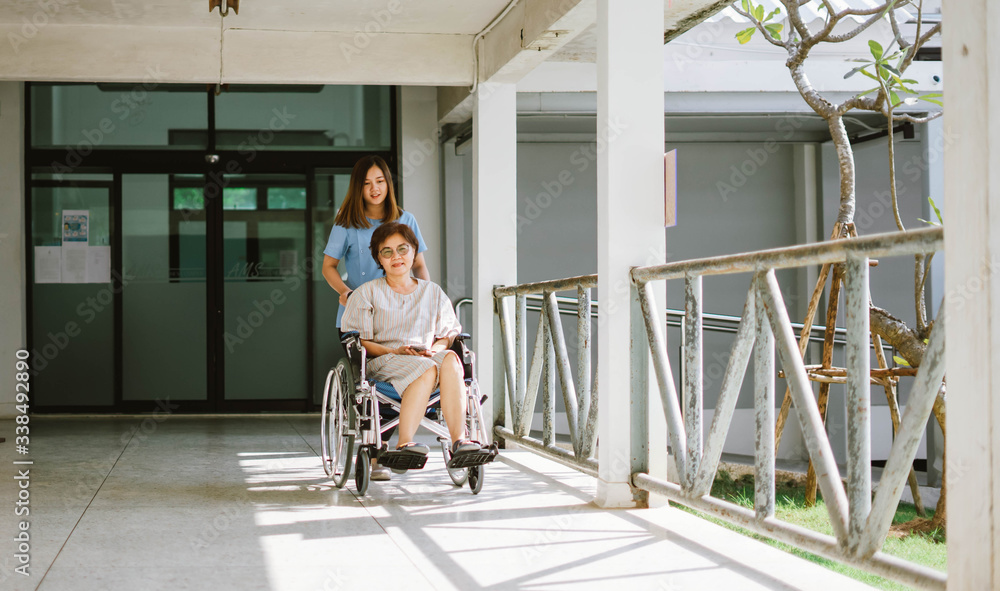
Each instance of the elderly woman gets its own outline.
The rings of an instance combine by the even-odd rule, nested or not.
[[[390,222],[378,226],[371,238],[371,254],[386,276],[360,285],[350,297],[342,321],[343,331],[358,331],[367,355],[367,374],[372,379],[391,383],[402,398],[399,421],[399,437],[395,453],[427,455],[429,447],[413,441],[413,437],[425,412],[430,395],[439,386],[441,393],[440,404],[453,442],[452,453],[458,455],[480,451],[480,445],[468,440],[465,431],[466,403],[463,366],[457,355],[449,349],[461,329],[447,296],[437,284],[410,276],[419,241],[410,227],[402,223]]]

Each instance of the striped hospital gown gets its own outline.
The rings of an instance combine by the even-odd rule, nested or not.
[[[452,338],[460,333],[461,328],[447,296],[437,284],[419,279],[416,289],[408,295],[402,295],[392,290],[384,277],[363,284],[352,293],[342,319],[342,331],[359,331],[362,340],[369,340],[390,348],[396,348],[406,345],[419,345],[429,348],[439,338]],[[389,354],[369,359],[366,366],[368,378],[391,383],[400,395],[416,379],[433,366],[440,367],[448,351],[442,351],[431,357]]]

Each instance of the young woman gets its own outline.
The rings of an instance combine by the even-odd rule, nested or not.
[[[423,240],[416,220],[412,214],[404,211],[397,205],[390,171],[385,161],[380,156],[366,156],[356,163],[352,172],[345,200],[338,212],[324,253],[323,276],[339,296],[340,307],[336,323],[339,331],[349,293],[366,282],[382,276],[382,270],[374,263],[370,249],[371,237],[376,228],[386,222],[398,222],[409,226],[413,231],[418,243],[412,269],[413,273],[417,278],[429,280],[429,274],[422,254],[427,248]],[[343,277],[338,270],[338,264],[344,260],[346,273]]]
[[[373,259],[370,247],[372,235],[383,223],[397,222],[405,225],[412,230],[416,240],[412,271],[415,276],[426,281],[430,277],[422,254],[426,249],[416,220],[413,215],[402,210],[397,204],[390,171],[386,162],[381,157],[372,155],[362,158],[355,165],[351,175],[345,200],[338,212],[324,253],[323,272],[324,278],[339,295],[339,308],[336,321],[337,329],[341,331],[342,319],[350,293],[367,282],[382,276],[383,272]],[[390,479],[390,471],[372,461],[372,480],[384,481]],[[342,276],[338,269],[340,261],[344,261],[346,274]],[[393,430],[382,434],[386,439],[390,438]]]

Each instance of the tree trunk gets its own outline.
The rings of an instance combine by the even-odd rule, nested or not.
[[[826,119],[837,154],[840,174],[840,203],[836,221],[842,224],[853,223],[856,209],[855,178],[855,166],[852,148],[841,115],[835,114]]]
[[[887,311],[871,304],[870,309],[870,328],[873,333],[877,334],[898,350],[901,356],[913,367],[919,367],[926,351],[926,345],[916,331],[907,326],[903,321],[893,316]]]

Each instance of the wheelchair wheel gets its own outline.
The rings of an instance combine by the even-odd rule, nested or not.
[[[326,381],[324,386],[321,410],[321,459],[324,470],[327,476],[332,476],[333,472],[330,450],[329,424],[332,418],[331,415],[332,405],[331,386],[336,373],[335,369],[331,369],[328,373]]]
[[[345,360],[341,360],[338,364],[332,387],[332,405],[331,419],[329,423],[329,437],[334,484],[339,488],[343,487],[349,476],[354,447],[356,414],[351,398],[353,391],[353,382],[350,378],[350,366]]]
[[[451,458],[449,441],[442,439],[440,442],[443,456],[447,472],[455,486],[462,487],[469,477],[469,470],[466,468],[459,468],[455,469],[447,468],[447,464]]]
[[[468,468],[468,481],[473,494],[476,495],[481,491],[483,485],[484,467],[483,465],[479,465]]]
[[[324,391],[323,412],[321,423],[321,441],[324,471],[333,479],[336,488],[342,488],[349,477],[355,437],[353,425],[356,416],[350,397],[353,387],[350,378],[348,364],[342,360],[329,374]]]
[[[355,482],[358,494],[365,495],[370,481],[370,458],[368,448],[364,447],[358,452],[355,468]]]

